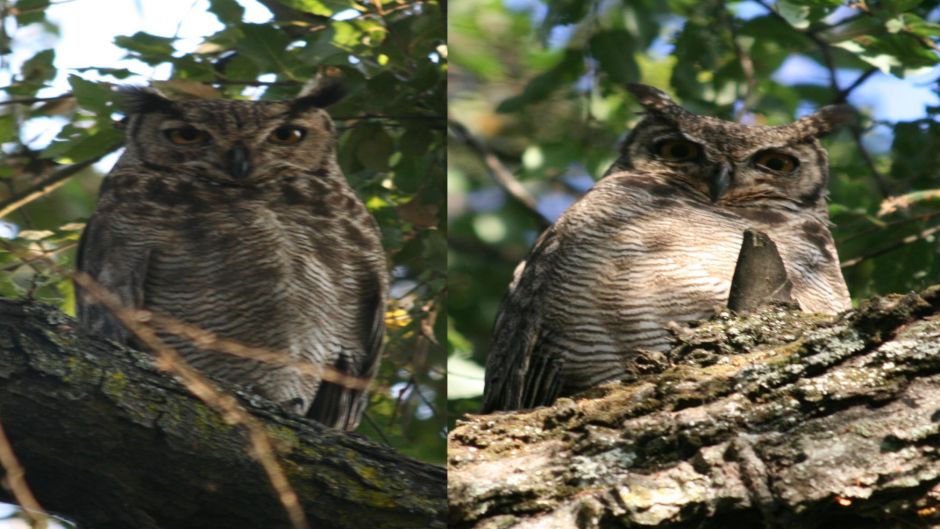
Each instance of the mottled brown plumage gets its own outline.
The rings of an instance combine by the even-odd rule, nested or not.
[[[487,364],[484,411],[524,408],[548,404],[561,395],[569,395],[633,372],[634,359],[645,351],[667,351],[674,342],[667,325],[705,318],[726,303],[745,228],[766,232],[777,245],[792,285],[792,298],[806,311],[834,313],[851,307],[830,230],[826,204],[828,173],[826,153],[817,140],[853,115],[846,106],[828,107],[788,125],[773,127],[744,125],[691,114],[654,87],[632,84],[629,88],[648,112],[624,143],[619,157],[602,180],[542,234],[528,258],[518,267],[495,324],[493,343]]]
[[[172,101],[144,89],[129,92],[126,150],[103,183],[96,211],[88,223],[78,251],[78,267],[117,295],[126,306],[159,312],[246,345],[284,353],[293,364],[279,365],[200,348],[185,339],[160,329],[160,337],[179,350],[192,365],[212,377],[280,403],[284,408],[339,428],[355,428],[366,403],[365,392],[325,382],[305,366],[326,365],[355,377],[371,378],[376,371],[382,347],[388,277],[377,224],[346,182],[336,161],[334,124],[322,107],[336,99],[334,88],[291,101],[259,102],[224,100]],[[118,341],[134,343],[132,334],[86,292],[79,292],[77,313],[84,327]]]

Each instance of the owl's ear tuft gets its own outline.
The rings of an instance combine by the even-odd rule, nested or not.
[[[129,87],[120,89],[121,101],[121,108],[128,114],[135,114],[152,113],[156,112],[170,114],[178,114],[179,110],[175,102],[161,95],[153,89],[144,87]]]
[[[314,108],[325,108],[334,104],[342,99],[346,94],[345,88],[337,81],[330,80],[325,82],[311,93],[293,100],[290,104],[292,112],[302,112]]]
[[[665,92],[657,88],[648,85],[636,83],[630,83],[626,85],[627,90],[631,92],[640,104],[651,111],[664,111],[678,106]]]
[[[854,110],[850,105],[844,104],[837,104],[823,107],[815,113],[805,116],[787,126],[791,128],[795,135],[802,139],[807,139],[826,135],[849,123],[854,121],[856,114]]]

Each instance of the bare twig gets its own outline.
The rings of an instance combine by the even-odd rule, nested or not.
[[[835,101],[838,103],[845,102],[849,95],[871,77],[871,76],[879,71],[877,68],[872,67],[864,72],[847,87],[841,90]]]
[[[29,518],[31,527],[35,529],[44,529],[48,524],[48,516],[42,508],[29,488],[24,478],[25,473],[16,456],[0,422],[0,462],[5,472],[5,480],[19,505],[23,508],[23,513]]]
[[[537,201],[494,154],[462,124],[453,119],[448,119],[448,125],[454,136],[462,143],[468,146],[480,156],[494,181],[515,200],[529,211],[539,224],[542,229],[547,228],[550,224],[549,220],[544,217],[537,207]]]
[[[904,247],[917,241],[931,236],[940,231],[940,225],[923,230],[916,234],[910,235],[893,244],[884,247],[873,251],[861,256],[845,261],[841,263],[841,268],[846,269],[856,266],[864,261],[886,254]]]
[[[363,115],[341,116],[332,116],[332,119],[339,121],[352,120],[423,120],[444,122],[445,118],[444,116],[436,115],[423,115],[419,114],[411,115],[393,115],[371,114],[361,114]]]
[[[731,41],[745,80],[745,84],[743,92],[740,97],[741,105],[735,114],[735,121],[740,121],[748,112],[751,106],[754,102],[753,100],[756,93],[755,89],[757,84],[753,61],[749,53],[743,47],[738,39],[738,34],[734,19],[727,10],[727,5],[723,2],[721,4],[721,16],[730,33]]]
[[[68,178],[90,166],[112,151],[109,151],[95,158],[81,162],[62,167],[54,171],[49,177],[42,180],[29,188],[0,201],[0,218],[4,217],[23,206],[53,191],[66,182]]]
[[[15,105],[19,104],[28,105],[43,102],[48,102],[71,98],[75,96],[71,93],[66,93],[61,95],[49,97],[20,98],[4,100],[0,101],[0,106]]]

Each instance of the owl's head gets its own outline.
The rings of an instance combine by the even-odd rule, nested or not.
[[[339,173],[335,169],[335,130],[332,120],[323,109],[343,97],[339,85],[331,84],[312,94],[292,100],[280,101],[198,100],[171,100],[150,89],[133,88],[124,91],[126,114],[126,150],[120,163],[133,163],[175,174],[191,175],[224,184],[241,185],[255,185],[283,174],[314,174],[325,176]]]
[[[828,158],[818,139],[850,120],[854,114],[850,107],[843,105],[829,106],[789,124],[773,127],[741,124],[694,114],[679,106],[662,91],[646,85],[632,84],[627,87],[646,111],[646,116],[634,129],[621,148],[621,155],[610,172],[629,170],[665,175],[671,180],[698,191],[701,198],[717,204],[734,207],[775,206],[790,209],[825,208],[826,191],[828,180]]]

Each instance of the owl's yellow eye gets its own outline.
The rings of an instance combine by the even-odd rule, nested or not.
[[[698,158],[701,153],[701,147],[697,144],[690,141],[679,139],[669,139],[658,142],[654,147],[654,154],[658,157],[668,161],[689,161]]]
[[[183,127],[164,130],[164,134],[168,140],[177,145],[194,145],[204,143],[208,140],[208,134],[205,132],[193,127]]]
[[[276,128],[269,136],[268,140],[273,143],[283,145],[293,145],[298,143],[306,136],[306,130],[300,127],[288,126]]]
[[[757,154],[753,161],[754,165],[761,169],[776,173],[791,174],[799,165],[799,160],[788,154],[777,151],[764,151]]]

